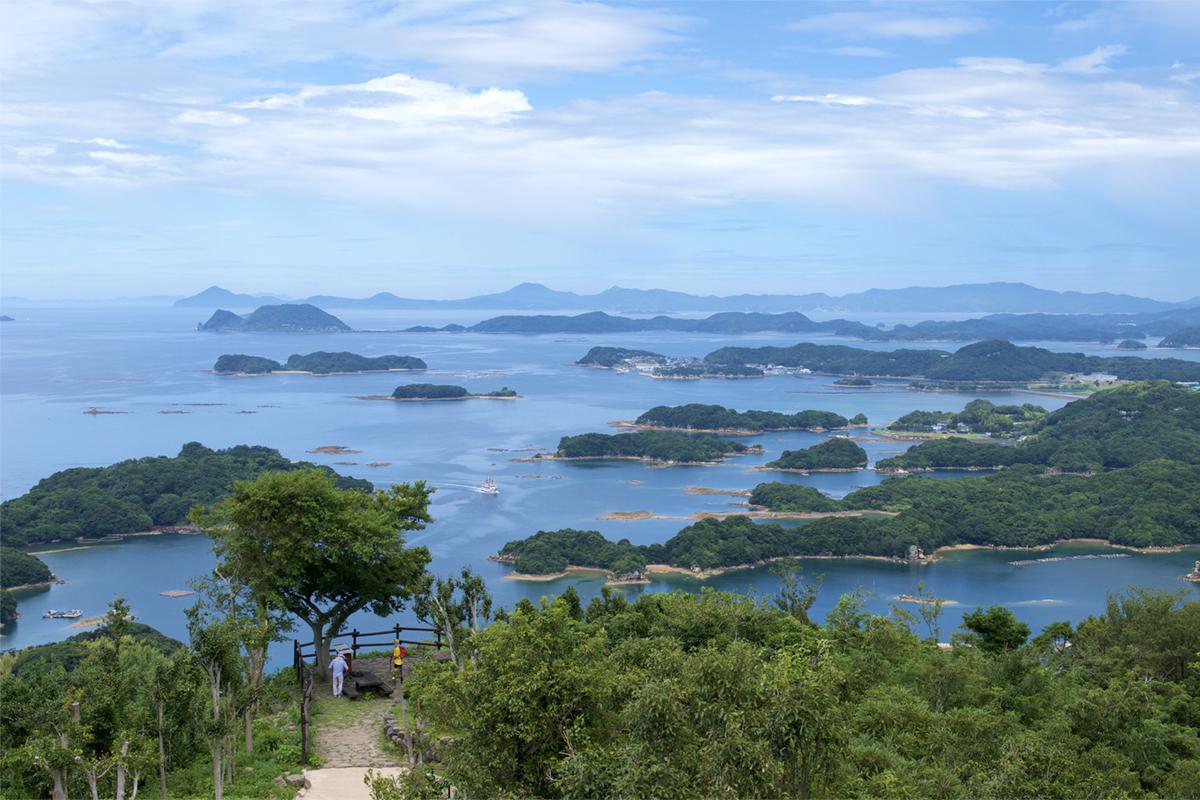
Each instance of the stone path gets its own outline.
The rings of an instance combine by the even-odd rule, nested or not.
[[[308,800],[368,800],[370,796],[368,787],[364,782],[368,767],[340,767],[304,771],[310,787],[302,791],[301,796]],[[385,767],[374,771],[389,776],[399,775],[402,770],[398,767]]]

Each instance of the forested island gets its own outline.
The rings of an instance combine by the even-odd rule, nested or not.
[[[462,386],[421,383],[422,384],[408,384],[399,386],[391,393],[391,398],[397,400],[464,400],[474,398],[515,399],[519,397],[516,391],[505,386],[498,390],[482,393],[472,393]]]
[[[664,464],[716,463],[732,455],[750,452],[760,452],[761,448],[747,446],[738,442],[710,434],[689,434],[672,431],[649,430],[618,434],[589,433],[561,438],[555,456],[564,459],[632,459]]]
[[[866,416],[861,414],[849,419],[833,412],[808,410],[791,413],[755,410],[740,412],[718,405],[693,403],[677,406],[657,406],[641,414],[634,422],[634,426],[649,429],[686,431],[745,435],[773,431],[823,431],[844,428],[850,425],[866,425]]]
[[[98,537],[148,531],[155,527],[182,524],[192,506],[213,502],[226,494],[235,481],[252,479],[267,471],[291,471],[315,466],[305,462],[295,462],[268,447],[242,445],[215,451],[196,442],[185,444],[176,457],[163,456],[126,460],[107,467],[66,469],[41,480],[26,494],[0,504],[4,522],[0,532],[0,544],[15,547],[83,537]],[[339,476],[327,467],[319,469],[336,478],[339,486],[371,490],[371,482]]]
[[[899,432],[940,432],[979,433],[997,436],[1014,436],[1028,429],[1030,425],[1044,417],[1047,412],[1043,407],[1028,403],[1017,405],[996,405],[985,399],[978,399],[968,403],[960,412],[927,411],[919,410],[907,413],[888,425],[887,430]]]
[[[1142,340],[1126,339],[1118,343],[1117,350],[1134,351],[1139,351],[1148,349],[1148,346]]]
[[[609,368],[620,366],[632,361],[638,361],[661,364],[667,362],[667,357],[659,353],[643,350],[613,347],[597,346],[592,348],[583,356],[575,364],[586,366]]]
[[[721,312],[702,319],[670,317],[661,315],[649,318],[631,318],[595,311],[571,316],[553,315],[506,315],[491,318],[465,328],[467,332],[492,334],[617,333],[652,331],[672,331],[734,334],[764,332],[808,333],[816,332],[850,336],[864,336],[874,329],[861,323],[840,319],[818,323],[798,311],[774,314],[750,312]],[[462,326],[447,326],[441,329],[418,326],[405,331],[417,333],[430,331],[457,332],[464,330]]]
[[[784,471],[791,470],[807,472],[820,471],[842,471],[863,469],[867,466],[868,456],[864,449],[850,439],[842,437],[834,437],[808,448],[796,450],[784,450],[780,458],[765,464],[763,469]]]
[[[879,341],[966,341],[991,339],[1106,343],[1137,337],[1170,335],[1186,327],[1200,323],[1200,306],[1153,312],[1129,314],[1057,314],[1051,313],[997,314],[975,319],[941,321],[926,320],[913,325],[900,324],[888,329],[873,329],[862,333],[861,338]]]
[[[1124,467],[1159,457],[1193,464],[1200,463],[1200,393],[1165,382],[1144,382],[1111,388],[1073,402],[1040,418],[1026,429],[1027,437],[1011,448],[953,438],[924,442],[896,457],[878,461],[877,469],[910,471],[945,468],[989,468],[1025,464],[1071,472],[1086,472]]]
[[[804,368],[815,372],[873,377],[905,377],[944,381],[1027,383],[1065,374],[1110,374],[1121,380],[1143,380],[1200,381],[1200,363],[1177,359],[1087,356],[1079,353],[1059,353],[1036,347],[1019,347],[1007,341],[991,340],[964,346],[953,353],[937,350],[902,349],[889,352],[873,351],[845,346],[802,343],[788,347],[722,348],[705,355],[704,360],[714,371],[736,365]]]
[[[1163,339],[1158,345],[1158,347],[1165,348],[1191,348],[1200,347],[1200,325],[1197,325],[1179,330]]]
[[[317,375],[396,371],[421,371],[427,369],[427,364],[422,359],[405,355],[388,355],[368,357],[348,352],[335,352],[317,351],[305,355],[292,354],[284,364],[268,358],[241,354],[227,354],[219,356],[213,368],[214,372],[220,374],[259,375],[281,372],[302,372]]]
[[[262,332],[317,333],[348,332],[352,329],[338,318],[310,304],[263,305],[244,317],[224,309],[218,310],[205,322],[198,325],[198,330],[209,332]]]

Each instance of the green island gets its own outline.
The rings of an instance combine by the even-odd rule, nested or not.
[[[1099,357],[1073,353],[1061,353],[1035,347],[1020,347],[1004,340],[990,340],[967,345],[952,353],[938,350],[903,349],[892,351],[874,351],[840,345],[799,344],[788,347],[722,348],[705,355],[704,361],[714,372],[740,366],[761,367],[765,365],[839,375],[922,378],[934,381],[993,382],[1024,384],[1055,376],[1106,374],[1121,380],[1137,381],[1142,380],[1200,381],[1200,363],[1177,359],[1129,357]]]
[[[1148,347],[1142,340],[1124,339],[1117,344],[1117,350],[1134,351],[1146,350]]]
[[[667,357],[661,354],[644,350],[599,346],[591,348],[584,356],[577,360],[576,364],[585,366],[609,368],[618,367],[632,361],[639,361],[651,363],[663,363],[667,361]]]
[[[313,305],[306,304],[293,304],[264,305],[244,317],[228,310],[219,309],[205,322],[198,325],[197,330],[208,332],[260,332],[315,333],[348,332],[352,329],[338,318]]]
[[[760,448],[752,447],[718,436],[707,434],[689,434],[672,431],[647,430],[618,434],[589,433],[561,438],[555,456],[564,459],[633,459],[662,464],[715,463],[733,455],[760,451]]]
[[[697,380],[705,378],[762,378],[766,374],[762,368],[750,365],[732,364],[711,365],[707,364],[692,364],[674,364],[657,367],[650,373],[652,377],[667,380]]]
[[[1179,330],[1167,336],[1159,342],[1158,347],[1163,348],[1191,348],[1200,347],[1200,325],[1196,325]]]
[[[86,537],[100,537],[150,531],[156,526],[172,526],[184,523],[192,506],[214,502],[226,494],[235,481],[252,479],[265,472],[301,470],[315,465],[289,460],[273,448],[241,445],[221,450],[213,450],[195,442],[184,445],[176,457],[161,456],[127,460],[106,467],[65,469],[43,479],[23,495],[0,504],[4,524],[0,532],[0,544],[15,547]],[[371,489],[369,481],[340,477],[327,467],[320,467],[342,486]]]
[[[855,376],[840,378],[834,381],[833,385],[841,387],[859,388],[870,387],[874,385],[873,381],[870,378]]]
[[[1037,419],[1024,431],[1026,435],[1011,448],[955,437],[923,442],[899,456],[878,461],[877,469],[910,471],[949,468],[993,468],[1025,464],[1065,471],[1086,472],[1124,467],[1155,458],[1164,458],[1193,464],[1200,463],[1200,393],[1165,382],[1141,382],[1102,390]]]
[[[887,430],[901,432],[941,432],[978,433],[999,436],[1013,436],[1023,431],[1029,426],[1046,415],[1046,410],[1040,406],[1028,403],[1020,405],[996,405],[986,399],[977,399],[966,404],[961,412],[925,411],[920,410],[907,413],[887,426]]]
[[[807,448],[796,450],[784,450],[780,458],[767,463],[761,468],[768,470],[794,470],[807,472],[856,470],[866,468],[868,461],[867,453],[861,446],[845,437],[834,437]]]
[[[453,385],[422,384],[408,384],[399,386],[391,393],[391,398],[397,400],[464,400],[474,398],[516,399],[520,396],[513,390],[507,387],[503,387],[498,390],[482,393],[470,393],[464,387]]]
[[[844,428],[852,424],[861,425],[866,423],[866,417],[860,413],[851,420],[833,412],[808,410],[791,413],[755,410],[741,412],[718,405],[693,403],[677,406],[657,406],[641,414],[634,422],[635,426],[657,429],[745,434],[772,431],[821,431]]]
[[[317,351],[306,355],[294,354],[284,363],[263,357],[240,354],[226,354],[219,356],[212,370],[219,374],[260,375],[276,372],[303,372],[319,375],[350,373],[396,371],[419,371],[427,369],[427,364],[422,359],[404,355],[389,355],[368,357],[348,352],[335,352]]]

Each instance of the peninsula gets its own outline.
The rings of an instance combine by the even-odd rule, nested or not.
[[[263,305],[244,317],[224,309],[219,309],[205,322],[197,326],[198,330],[208,332],[270,332],[293,333],[327,333],[348,332],[352,329],[338,318],[311,304]]]
[[[1025,437],[1011,447],[954,437],[920,443],[899,456],[879,461],[876,468],[885,471],[919,471],[939,469],[994,468],[1022,464],[1068,472],[1088,472],[1125,467],[1151,459],[1167,459],[1200,465],[1200,393],[1165,382],[1142,382],[1115,387],[1072,402],[1037,419],[1028,426]]]
[[[562,437],[554,457],[562,459],[630,459],[665,465],[672,464],[708,464],[717,463],[732,455],[754,452],[761,452],[761,448],[749,446],[711,434],[690,434],[671,431],[648,430],[613,435],[594,433]]]
[[[1046,410],[1040,406],[1028,403],[1020,405],[996,405],[984,398],[969,402],[960,412],[927,411],[920,410],[907,413],[887,426],[887,431],[910,433],[975,433],[1009,437],[1017,436],[1046,415]]]
[[[1195,326],[1182,329],[1164,338],[1158,345],[1158,347],[1165,348],[1195,348],[1200,347],[1200,325]]]
[[[306,355],[292,354],[284,364],[268,358],[241,354],[225,354],[218,358],[213,369],[216,374],[261,375],[281,372],[320,375],[399,371],[422,371],[427,369],[427,364],[422,359],[405,355],[389,355],[368,357],[348,352],[335,352],[317,351]]]
[[[718,405],[692,403],[678,406],[656,406],[641,415],[628,426],[648,430],[668,430],[736,435],[749,435],[774,431],[822,431],[845,428],[851,425],[866,425],[866,415],[858,414],[852,420],[832,412],[813,410],[807,410],[791,413],[755,410],[740,412]]]

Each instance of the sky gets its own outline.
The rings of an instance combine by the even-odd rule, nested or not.
[[[826,291],[1009,280],[1060,290],[1115,291],[1178,301],[1200,293],[1200,2],[673,3],[254,0],[43,0],[6,4],[0,40],[0,294],[39,298],[186,295],[215,283],[236,291],[460,298],[534,280],[563,290],[596,291],[615,285],[712,293]]]

